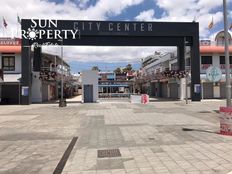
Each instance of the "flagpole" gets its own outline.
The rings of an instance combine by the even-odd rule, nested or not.
[[[3,37],[5,37],[5,31],[4,20],[4,16],[2,19],[3,32]]]
[[[227,96],[226,105],[227,107],[231,107],[231,90],[230,73],[229,51],[228,44],[229,46],[228,33],[228,29],[227,12],[227,1],[225,0],[223,0],[223,6],[224,22],[224,27],[225,43],[225,55],[226,71],[226,98]]]
[[[17,15],[16,19],[17,29],[17,35],[16,35],[18,38],[18,12]]]

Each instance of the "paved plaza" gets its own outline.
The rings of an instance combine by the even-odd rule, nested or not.
[[[191,102],[187,105],[183,102],[176,101],[162,102],[153,102],[146,105],[142,104],[132,104],[126,101],[118,102],[104,102],[92,104],[87,104],[73,103],[64,108],[59,108],[57,104],[47,104],[24,106],[0,106],[0,174],[58,174],[62,172],[62,174],[166,174],[170,173],[177,174],[211,174],[215,173],[226,174],[232,171],[232,137],[217,134],[219,127],[218,112],[219,106],[225,105],[225,101],[215,101]],[[74,137],[78,137],[77,142],[70,143]],[[69,148],[72,143],[73,148]],[[67,156],[69,150],[70,155]]]

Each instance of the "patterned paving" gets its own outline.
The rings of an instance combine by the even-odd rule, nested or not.
[[[1,106],[0,119],[0,174],[52,174],[73,137],[79,137],[68,159],[62,174],[162,174],[167,173],[180,174],[184,173],[189,174],[211,174],[215,173],[226,174],[232,170],[232,137],[228,136],[223,136],[216,133],[219,127],[218,114],[212,111],[218,109],[222,102],[206,102],[185,104],[180,102],[155,102],[147,105],[113,102],[103,102],[105,103],[87,104],[70,104],[65,108],[59,108],[55,105],[33,105],[25,107],[19,107]],[[98,150],[119,149],[121,156],[98,158]]]

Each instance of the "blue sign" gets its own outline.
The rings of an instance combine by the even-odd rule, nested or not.
[[[29,94],[29,87],[27,86],[22,86],[22,88],[21,95],[24,96],[28,96]]]

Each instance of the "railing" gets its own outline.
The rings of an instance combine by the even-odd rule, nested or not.
[[[225,69],[226,65],[224,64],[220,64],[220,68],[223,69]],[[230,64],[230,70],[232,68],[232,64]]]
[[[201,70],[205,70],[209,68],[209,67],[213,65],[211,64],[202,64],[201,66]]]

